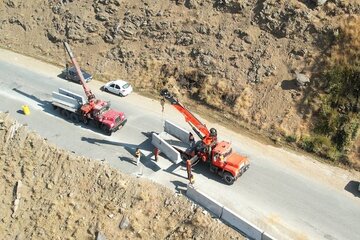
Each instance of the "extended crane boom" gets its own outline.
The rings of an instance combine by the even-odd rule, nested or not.
[[[216,129],[212,128],[211,127],[210,132],[207,127],[199,120],[184,106],[166,89],[163,89],[159,94],[168,100],[169,100],[172,105],[182,114],[184,115],[185,119],[186,122],[190,124],[190,125],[196,133],[203,141],[207,146],[217,139],[216,138],[217,134]],[[200,134],[201,132],[203,136]]]
[[[232,147],[230,142],[222,141],[217,141],[217,130],[211,127],[210,130],[187,109],[166,89],[163,89],[160,93],[160,95],[167,99],[185,118],[186,122],[190,124],[193,129],[202,140],[190,145],[190,147],[184,151],[175,147],[174,148],[181,153],[182,157],[185,158],[189,180],[192,182],[192,177],[191,166],[200,160],[203,162],[208,162],[210,167],[210,171],[217,173],[222,176],[225,182],[230,185],[249,168],[249,162],[247,158],[233,151]]]
[[[94,94],[91,91],[86,84],[83,74],[68,43],[64,42],[64,46],[75,68],[81,84],[87,98],[87,102],[82,96],[67,90],[61,89],[57,92],[53,92],[53,101],[52,103],[55,109],[59,109],[63,116],[70,119],[74,122],[82,121],[86,124],[88,124],[90,120],[94,122],[96,126],[103,130],[107,135],[111,135],[111,133],[116,131],[123,126],[127,120],[124,113],[110,108],[110,102],[95,98]]]
[[[71,61],[75,68],[78,76],[80,80],[82,86],[84,90],[85,94],[87,98],[90,103],[95,99],[95,96],[87,86],[81,70],[73,53],[70,48],[69,44],[66,42],[64,42],[64,46],[71,60]]]

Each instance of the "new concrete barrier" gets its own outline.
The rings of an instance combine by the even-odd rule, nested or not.
[[[275,240],[275,238],[268,234],[269,233],[263,232],[261,240]]]
[[[200,192],[193,187],[189,185],[188,185],[186,193],[186,196],[191,199],[195,202],[202,206],[210,212],[215,216],[219,218],[221,217],[222,213],[223,205],[222,205],[204,194]]]
[[[191,185],[188,185],[187,189],[186,196],[206,209],[214,215],[222,220],[229,225],[233,227],[243,233],[248,237],[252,239],[259,240],[274,240],[276,239],[266,233],[262,230],[249,222],[237,214],[236,214],[216,201],[200,191],[195,188]]]
[[[164,127],[164,131],[175,137],[181,141],[185,143],[189,144],[189,131],[187,131],[180,127],[174,124],[167,120],[166,119]]]
[[[172,162],[176,163],[176,164],[181,162],[182,161],[180,153],[176,150],[169,144],[157,134],[153,133],[152,136],[152,144],[156,147],[169,158]]]
[[[234,213],[228,209],[229,208],[223,207],[223,212],[221,216],[221,219],[230,225],[237,229],[238,229],[245,234],[253,239],[257,240],[261,240],[263,231],[249,222],[244,219],[240,216]]]

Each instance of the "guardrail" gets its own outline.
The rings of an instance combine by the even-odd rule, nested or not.
[[[245,219],[224,206],[205,194],[200,191],[196,189],[190,184],[187,187],[186,196],[203,207],[217,217],[226,223],[244,234],[252,239],[259,240],[275,240],[275,238],[270,235],[254,225]]]

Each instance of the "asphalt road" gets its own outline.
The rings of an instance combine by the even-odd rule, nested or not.
[[[249,157],[251,164],[250,169],[232,186],[226,186],[219,177],[209,172],[205,166],[197,166],[195,170],[196,187],[279,239],[360,239],[360,196],[355,190],[355,181],[360,180],[359,174],[323,164],[301,154],[261,143],[244,136],[232,132],[221,126],[205,121],[208,126],[218,128],[219,138],[231,141],[235,150]],[[150,179],[177,191],[181,191],[186,188],[186,169],[181,165],[173,165],[169,160],[161,157],[158,163],[153,162],[152,148],[149,136],[152,132],[161,132],[164,119],[168,119],[173,122],[189,129],[180,113],[167,104],[162,115],[160,103],[134,93],[124,98],[109,94],[100,91],[101,83],[94,81],[90,82],[89,86],[98,98],[111,101],[113,108],[121,110],[127,115],[128,121],[125,127],[109,137],[99,132],[92,126],[76,125],[63,119],[51,106],[51,92],[60,87],[82,94],[81,86],[57,77],[61,69],[45,63],[0,49],[0,111],[8,111],[19,121],[60,147],[97,160],[105,159],[109,164],[123,172]],[[138,167],[133,163],[133,151],[138,146],[143,150],[142,165]],[[28,117],[22,114],[21,106],[25,104],[29,105],[31,113]]]

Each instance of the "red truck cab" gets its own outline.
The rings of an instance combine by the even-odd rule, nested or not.
[[[249,167],[249,162],[247,158],[233,151],[230,142],[222,141],[217,143],[215,147],[212,150],[212,157],[211,159],[212,169],[216,171],[221,175],[222,175],[226,183],[231,184],[246,171]]]
[[[83,105],[82,110],[84,113],[84,115],[86,115],[97,122],[99,128],[101,128],[106,134],[111,135],[112,132],[114,132],[123,126],[124,126],[127,120],[124,113],[113,109],[110,109],[110,103],[105,101],[99,100],[95,100],[94,102],[89,104]]]

